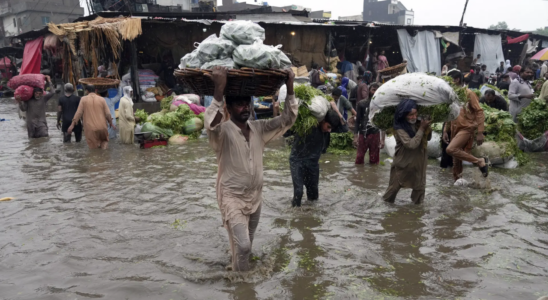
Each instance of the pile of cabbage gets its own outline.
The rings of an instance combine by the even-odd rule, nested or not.
[[[287,56],[280,50],[281,45],[275,46],[264,45],[265,35],[265,30],[260,26],[250,21],[233,21],[227,23],[221,27],[220,38],[213,34],[200,43],[195,43],[196,49],[192,52],[187,54],[181,58],[179,68],[192,68],[211,69],[216,66],[222,66],[231,69],[236,69],[242,67],[246,67],[258,69],[284,69],[291,66],[291,62]]]
[[[153,132],[154,137],[158,137],[160,134],[169,137],[176,135],[184,135],[188,136],[188,139],[197,139],[200,135],[204,125],[204,117],[202,112],[200,115],[195,115],[188,105],[183,104],[178,106],[176,110],[172,111],[168,111],[164,109],[160,112],[154,113],[148,116],[147,121],[143,126],[141,130],[143,132]]]

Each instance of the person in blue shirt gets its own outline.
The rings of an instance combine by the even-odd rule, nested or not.
[[[112,123],[115,127],[116,125],[115,105],[120,101],[120,100],[122,96],[122,86],[120,86],[118,90],[117,95],[113,97],[112,98],[108,97],[108,91],[103,91],[105,92],[100,93],[100,96],[104,97],[111,114],[112,118]],[[113,139],[117,137],[117,131],[109,125],[108,130],[110,139]]]

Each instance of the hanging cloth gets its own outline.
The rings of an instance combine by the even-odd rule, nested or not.
[[[20,74],[39,74],[41,67],[42,53],[43,37],[40,37],[32,41],[27,42],[24,49],[23,60]]]

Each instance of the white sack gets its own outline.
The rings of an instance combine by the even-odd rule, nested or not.
[[[286,84],[285,84],[281,86],[280,91],[278,97],[278,102],[282,103],[285,102],[287,95],[287,88]]]
[[[323,121],[330,107],[330,104],[328,100],[320,96],[316,96],[311,100],[311,104],[309,105],[309,109],[311,113],[318,121],[318,122]]]
[[[273,46],[264,45],[261,40],[251,45],[241,45],[236,48],[233,53],[233,61],[239,66],[260,69],[283,69],[291,67],[291,62],[287,56],[280,50],[281,45]]]
[[[440,157],[441,157],[442,153],[441,145],[440,140],[441,142],[441,135],[435,132],[432,132],[432,137],[430,141],[428,141],[427,148],[428,157],[431,158],[436,159]]]
[[[387,155],[391,157],[394,157],[396,151],[395,146],[396,148],[396,141],[394,136],[390,136],[385,138],[385,145],[384,150]]]
[[[243,44],[250,45],[257,41],[261,41],[261,42],[265,40],[265,30],[260,26],[250,21],[232,21],[225,24],[221,27],[220,36],[224,38],[232,41],[239,45]]]
[[[460,111],[458,104],[458,98],[452,87],[446,82],[440,78],[422,73],[408,73],[391,80],[381,86],[374,95],[370,107],[369,119],[373,120],[374,115],[380,111],[385,107],[392,106],[396,106],[404,99],[411,99],[416,101],[418,105],[425,106],[430,106],[445,103],[451,104],[451,117],[447,121],[451,121],[457,118]]]

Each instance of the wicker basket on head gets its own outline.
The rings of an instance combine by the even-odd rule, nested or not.
[[[381,76],[386,76],[400,73],[407,67],[407,63],[403,63],[390,67],[386,68],[380,71],[378,71]]]
[[[94,85],[97,89],[98,90],[103,91],[107,90],[111,88],[116,88],[120,85],[120,80],[108,78],[83,78],[79,80],[79,82],[85,85]]]
[[[288,72],[281,70],[263,70],[248,68],[232,69],[228,70],[228,74],[227,83],[225,91],[225,96],[273,96],[288,78]],[[186,68],[185,69],[175,70],[174,74],[181,83],[200,95],[214,95],[215,86],[211,78],[205,74],[211,75],[213,70],[190,69]]]

